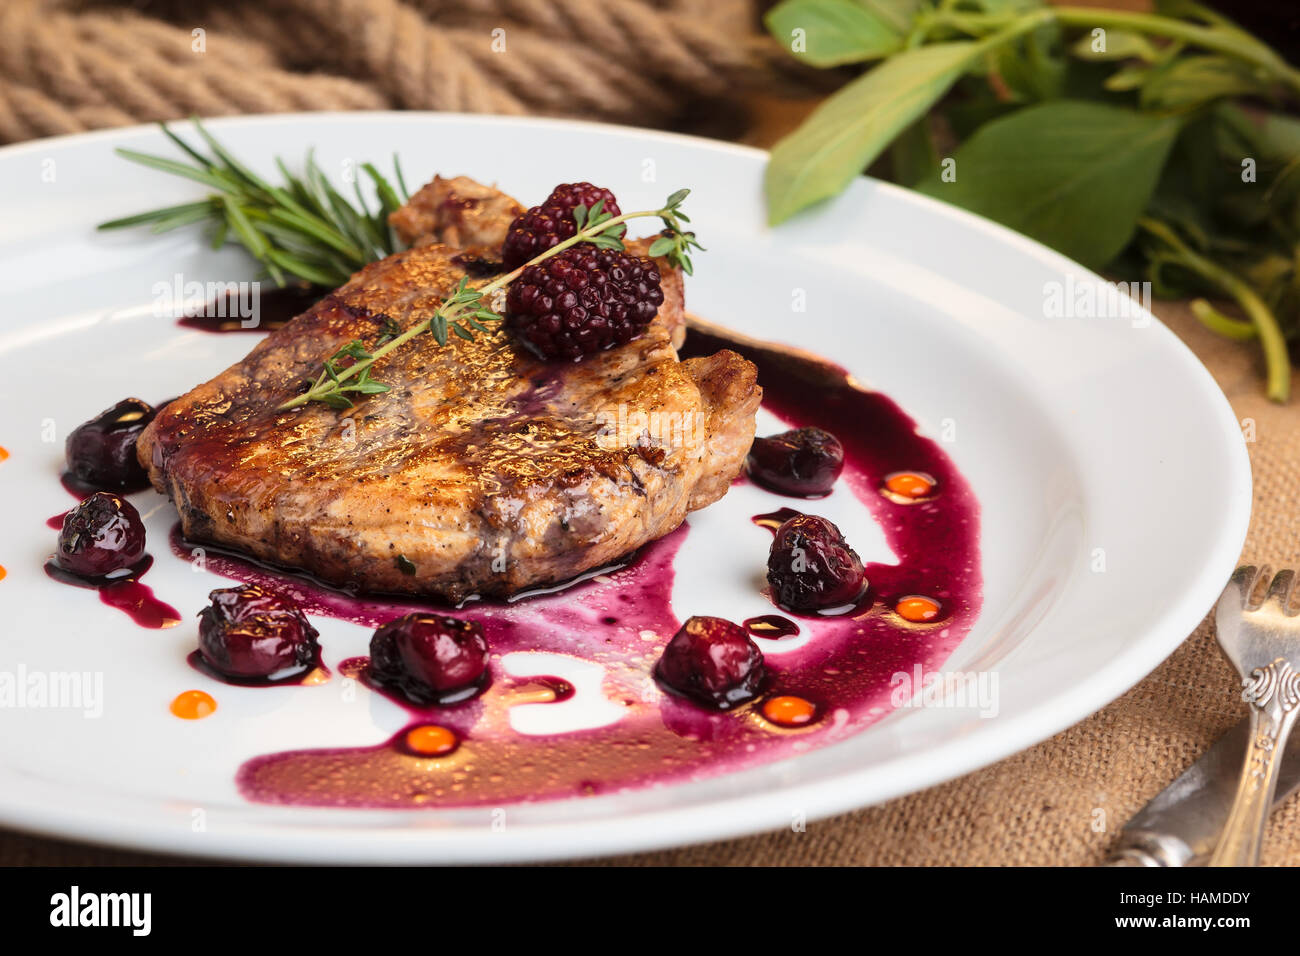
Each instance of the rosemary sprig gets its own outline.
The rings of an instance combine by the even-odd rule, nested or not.
[[[475,331],[490,331],[482,322],[500,321],[502,317],[487,305],[490,296],[516,280],[528,266],[537,264],[578,243],[587,242],[599,247],[622,250],[627,221],[639,218],[658,217],[665,228],[649,249],[651,255],[665,257],[674,266],[691,273],[690,249],[702,249],[693,233],[681,229],[689,219],[680,209],[690,190],[683,189],[671,194],[660,209],[612,215],[605,210],[603,199],[591,207],[577,206],[574,211],[577,233],[509,273],[500,276],[478,287],[471,287],[465,277],[431,316],[396,335],[388,328],[370,348],[358,340],[349,343],[324,362],[322,370],[308,390],[278,407],[285,411],[317,401],[341,410],[354,406],[348,394],[368,395],[388,391],[389,386],[373,379],[371,370],[375,362],[426,331],[432,334],[439,345],[446,345],[448,332],[472,341]],[[352,359],[351,364],[341,366],[344,359]]]
[[[161,123],[162,131],[192,162],[187,162],[121,148],[117,154],[145,166],[201,183],[215,190],[205,200],[166,207],[102,223],[97,228],[104,230],[149,225],[156,234],[198,223],[207,225],[214,250],[229,240],[239,243],[262,264],[270,278],[282,287],[295,279],[327,287],[338,287],[364,265],[399,250],[401,244],[388,223],[388,215],[401,206],[408,194],[397,157],[392,158],[398,186],[397,190],[368,162],[358,167],[374,186],[378,208],[372,211],[361,189],[360,176],[354,178],[355,205],[331,185],[309,150],[301,175],[293,175],[279,158],[275,161],[284,181],[282,186],[272,185],[240,163],[194,118],[192,123],[212,155],[206,155]]]

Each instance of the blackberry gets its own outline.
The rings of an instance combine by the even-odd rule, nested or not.
[[[529,209],[512,222],[502,248],[503,265],[507,271],[515,269],[566,239],[571,238],[577,230],[572,210],[579,205],[585,205],[590,209],[597,201],[604,200],[603,210],[616,217],[621,213],[613,193],[606,189],[584,182],[558,185],[541,205]]]
[[[628,342],[640,335],[656,314],[664,299],[658,267],[650,260],[638,258],[621,251],[602,249],[585,242],[559,252],[542,263],[527,267],[509,289],[506,305],[506,325],[531,352],[546,360],[566,359],[573,360]]]

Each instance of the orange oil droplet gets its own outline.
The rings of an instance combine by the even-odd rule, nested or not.
[[[0,564],[0,580],[3,580],[7,575],[7,570]]]
[[[811,722],[816,714],[816,706],[803,698],[791,695],[784,695],[768,699],[762,706],[763,716],[771,722],[780,726],[789,727],[803,726]]]
[[[900,599],[895,607],[896,612],[907,621],[918,623],[928,623],[939,617],[941,610],[940,603],[928,597],[913,595]]]
[[[449,753],[455,749],[459,742],[455,733],[447,728],[437,725],[422,725],[409,730],[405,737],[405,743],[412,752],[428,756],[441,756]]]
[[[936,484],[929,476],[914,472],[897,472],[886,477],[885,486],[887,490],[901,497],[914,499],[926,497],[933,493]]]
[[[196,720],[210,716],[217,708],[216,702],[208,693],[197,690],[189,690],[180,694],[171,702],[170,709],[173,714],[181,719]]]
[[[10,455],[7,449],[0,445],[0,463],[7,459]]]

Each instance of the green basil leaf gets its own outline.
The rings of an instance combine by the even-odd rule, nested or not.
[[[1104,31],[1102,35],[1094,37],[1091,32],[1080,38],[1070,49],[1071,54],[1083,60],[1096,61],[1109,61],[1130,59],[1134,58],[1153,63],[1157,57],[1157,51],[1153,44],[1143,35],[1126,31],[1109,29]]]
[[[922,6],[923,0],[851,0],[854,4],[875,14],[878,18],[894,27],[897,32],[905,35],[913,28],[916,15]],[[1036,3],[1039,0],[1023,0],[1023,2]]]
[[[974,0],[975,5],[985,13],[994,14],[1005,14],[1020,13],[1043,7],[1041,0]]]
[[[1234,160],[1232,164],[1225,163],[1216,150],[1206,147],[1214,142],[1215,132],[1220,125],[1213,114],[1208,112],[1193,117],[1185,123],[1168,156],[1157,188],[1147,208],[1149,214],[1174,226],[1197,251],[1207,251],[1218,228],[1214,220],[1214,203],[1234,178],[1240,184],[1240,168]]]
[[[889,156],[892,176],[895,182],[908,187],[913,186],[938,166],[939,160],[927,119],[923,117],[898,136],[890,148]]]
[[[1018,100],[1036,102],[1060,97],[1065,80],[1068,63],[1053,51],[1059,46],[1060,28],[1053,24],[1048,24],[1028,34],[1024,39],[1001,48],[994,56],[995,69],[1005,84]]]
[[[769,222],[776,224],[814,203],[838,194],[903,131],[936,104],[973,60],[989,48],[983,43],[962,41],[922,47],[897,54],[837,91],[819,106],[798,130],[776,143],[765,172],[765,189]]]
[[[1198,105],[1219,98],[1247,95],[1266,95],[1269,91],[1268,84],[1258,79],[1250,66],[1237,59],[1218,55],[1188,55],[1171,62],[1167,68],[1154,72],[1142,87],[1139,96],[1140,105],[1146,109],[1175,109]]]
[[[1140,88],[1147,82],[1153,71],[1150,67],[1143,65],[1128,65],[1121,68],[1105,80],[1103,85],[1106,90],[1113,92],[1127,92]]]
[[[1151,197],[1182,120],[1177,118],[1147,114],[1128,109],[1089,102],[1059,101],[1026,108],[986,125],[955,151],[955,181],[945,183],[937,174],[926,178],[917,189],[1014,228],[1097,270],[1104,267],[1131,239],[1139,216]]]
[[[799,59],[817,67],[827,67],[878,59],[901,49],[903,37],[918,4],[891,4],[877,0],[860,4],[841,0],[785,0],[768,12],[764,19],[769,32]],[[904,15],[902,11],[909,6],[914,7]]]
[[[1277,113],[1249,114],[1229,103],[1220,103],[1213,112],[1219,122],[1218,143],[1220,154],[1235,165],[1243,158],[1250,157],[1257,159],[1261,167],[1281,168],[1300,154],[1300,119]]]
[[[1261,141],[1272,154],[1280,158],[1292,158],[1300,155],[1300,119],[1276,113],[1265,114],[1261,131]]]
[[[1265,197],[1265,202],[1279,212],[1290,209],[1300,197],[1300,156],[1297,156],[1276,176],[1268,187]]]

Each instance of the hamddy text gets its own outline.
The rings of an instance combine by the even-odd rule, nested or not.
[[[1187,892],[1171,891],[1165,893],[1143,894],[1120,892],[1120,900],[1122,904],[1153,906],[1163,904],[1244,904],[1248,902],[1250,892],[1210,891],[1191,891]]]

